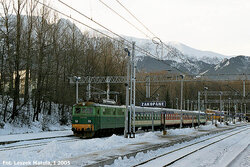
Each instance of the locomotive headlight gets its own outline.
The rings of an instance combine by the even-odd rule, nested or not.
[[[75,120],[75,123],[78,123],[78,120]]]
[[[91,123],[91,120],[88,120],[88,123]]]

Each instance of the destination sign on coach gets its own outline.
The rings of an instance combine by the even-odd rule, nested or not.
[[[141,107],[166,107],[166,101],[159,101],[155,102],[143,102],[141,103]]]

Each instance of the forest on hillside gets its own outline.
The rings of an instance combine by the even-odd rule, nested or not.
[[[91,76],[124,75],[126,62],[122,44],[100,36],[93,36],[86,32],[81,32],[74,24],[67,20],[58,18],[57,14],[49,10],[44,7],[38,10],[36,1],[33,0],[25,1],[18,0],[18,3],[13,2],[16,0],[1,0],[0,4],[4,11],[1,15],[0,22],[0,56],[0,89],[2,109],[0,114],[4,122],[13,120],[22,114],[23,108],[32,102],[33,114],[33,121],[38,120],[38,116],[44,106],[47,106],[47,114],[50,115],[52,102],[60,105],[60,110],[62,118],[66,110],[65,106],[71,106],[74,101],[75,91],[74,86],[69,84],[68,77],[73,76]],[[6,107],[11,104],[11,111]]]
[[[41,114],[45,115],[49,117],[55,111],[59,113],[60,120],[62,124],[66,123],[70,117],[71,107],[75,101],[75,85],[69,84],[69,77],[76,76],[84,77],[89,76],[126,76],[127,59],[127,55],[124,51],[125,46],[122,41],[119,42],[100,35],[87,32],[83,32],[74,24],[68,20],[59,18],[58,14],[44,7],[38,9],[37,4],[35,0],[19,0],[15,4],[16,0],[0,0],[0,5],[3,10],[0,19],[0,121],[6,122],[14,122],[19,119],[33,121],[38,121]],[[145,96],[145,85],[141,84],[137,84],[136,95],[137,93],[136,101],[138,106],[142,101],[151,100],[163,100],[167,101],[167,107],[177,108],[175,100],[180,97],[180,88],[179,83],[165,83],[160,86],[156,84],[151,86],[152,92],[155,92],[149,100]],[[190,82],[184,84],[184,99],[197,100],[197,89],[203,90],[204,86],[208,86],[214,90],[227,90],[227,83],[210,82],[208,85],[204,82]],[[122,84],[112,85],[110,90],[119,92],[119,104],[125,104],[125,86]],[[86,85],[80,85],[79,90],[79,96],[84,102],[86,95]],[[94,85],[100,89],[106,90],[106,84]],[[241,83],[237,82],[235,85],[235,89],[241,89]],[[145,75],[145,72],[141,71],[137,75]],[[52,108],[57,104],[57,110]]]

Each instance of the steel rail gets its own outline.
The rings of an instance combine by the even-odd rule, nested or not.
[[[14,146],[10,146],[1,148],[0,151],[5,151],[19,149],[24,148],[28,148],[32,147],[41,146],[45,145],[51,142],[52,141],[47,141],[45,142],[33,143],[29,144],[25,144]],[[57,140],[57,142],[64,143],[78,141],[83,139],[66,139],[64,140]]]
[[[174,150],[160,155],[155,157],[148,160],[135,165],[132,167],[135,167],[146,164],[146,163],[150,162],[159,158],[167,155],[178,151],[192,146],[200,143],[205,142],[209,140],[220,136],[225,135],[232,132],[237,131],[235,130],[235,129],[228,132],[211,137],[207,139],[202,140],[198,142],[193,143],[188,145]],[[186,157],[187,156],[192,154],[213,144],[217,143],[225,139],[235,135],[244,131],[247,129],[250,129],[250,128],[245,128],[242,130],[237,132],[223,138],[211,143],[197,149],[178,158],[163,166],[168,166]]]
[[[163,166],[165,167],[170,165],[188,156],[198,151],[210,146],[226,139],[242,132],[246,130],[247,129],[248,129],[250,128],[246,128],[246,129],[244,129],[240,131],[230,135],[218,140],[213,142],[201,147],[200,148],[193,151],[180,157],[173,161]]]

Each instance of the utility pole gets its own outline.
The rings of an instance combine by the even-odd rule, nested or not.
[[[135,42],[133,42],[132,45],[132,54],[130,57],[130,53],[127,48],[125,50],[128,54],[127,74],[126,93],[126,111],[125,126],[124,137],[127,138],[128,138],[128,134],[130,138],[134,138],[135,136],[135,82],[136,78],[135,77],[136,68],[135,67]],[[130,88],[130,92],[129,90]]]
[[[176,98],[176,109],[178,109],[178,98]]]
[[[245,123],[246,121],[246,103],[244,104],[245,116]]]
[[[245,80],[243,80],[243,99],[242,103],[246,104],[245,103]],[[242,120],[243,110],[241,105],[241,112],[242,110],[241,115],[241,122]],[[246,115],[246,110],[245,112],[245,117]],[[245,79],[246,79],[246,78],[245,77]],[[245,106],[244,107],[245,109]]]
[[[182,109],[183,95],[183,81],[184,75],[181,75],[181,95],[180,108],[181,112],[180,123],[180,128],[182,128],[182,124],[183,118],[182,119],[183,116]]]
[[[133,105],[132,107],[133,97],[133,70],[134,72],[133,65],[133,49],[132,52],[130,59],[130,98],[129,107],[130,105],[129,110],[129,134],[131,138],[132,128],[132,111]]]
[[[146,79],[146,98],[150,98],[150,76],[147,76]]]
[[[243,80],[243,96],[245,99],[245,80]]]
[[[186,102],[184,98],[183,103],[184,101],[183,106],[184,111],[186,108]]]
[[[107,88],[106,95],[107,100],[111,99],[110,98],[110,78],[108,76],[106,80],[107,84]]]
[[[132,45],[132,59],[133,57],[132,61],[133,77],[132,75],[133,83],[133,120],[132,125],[133,123],[133,129],[132,133],[133,135],[133,139],[135,136],[135,92],[136,86],[135,88],[136,84],[135,86],[136,82],[136,72],[135,57],[135,42],[133,42]]]
[[[229,107],[228,112],[230,120],[231,123],[232,116],[231,118],[230,106],[231,98],[229,98]]]
[[[220,125],[222,121],[221,122],[222,112],[222,92],[220,92]]]
[[[207,108],[207,93],[208,87],[204,87],[205,91],[205,111]]]
[[[193,101],[191,101],[191,103],[190,106],[191,104],[190,110],[193,111]]]
[[[235,109],[234,118],[234,123],[236,123],[237,119],[236,120],[237,108],[236,102],[234,102],[234,111]]]
[[[80,77],[74,76],[74,77],[76,84],[76,104],[78,104],[78,88],[79,80],[82,78]]]
[[[129,117],[128,119],[129,113],[128,115],[129,107],[129,87],[130,71],[130,53],[128,49],[127,48],[123,49],[125,50],[125,53],[126,51],[128,55],[127,60],[127,80],[125,85],[126,87],[126,104],[125,119],[125,124],[124,137],[127,138],[128,138],[129,128],[128,130],[129,126]]]
[[[201,110],[200,105],[200,91],[198,91],[198,109],[199,113],[198,118],[198,125],[200,125],[200,108]]]
[[[152,110],[151,114],[152,124],[152,132],[154,132],[154,112]]]
[[[89,101],[91,97],[91,81],[90,76],[88,80],[87,91],[87,101]]]

